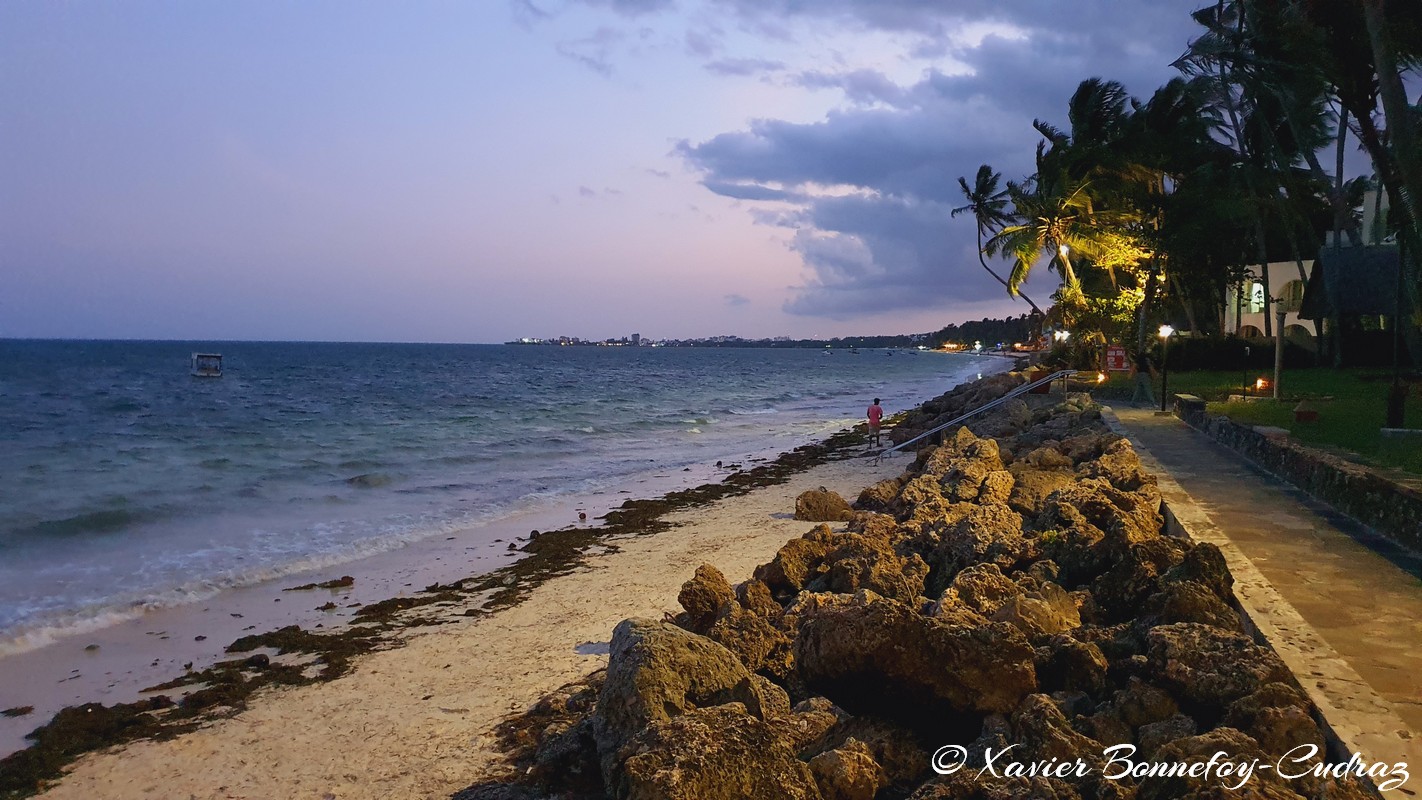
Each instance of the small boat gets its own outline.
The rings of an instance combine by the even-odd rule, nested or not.
[[[191,358],[191,374],[196,377],[222,377],[223,373],[222,364],[222,355],[209,353],[192,353]]]

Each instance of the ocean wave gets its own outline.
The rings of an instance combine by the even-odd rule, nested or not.
[[[781,413],[775,406],[755,409],[729,409],[725,412],[737,416],[752,416],[771,415]]]
[[[152,512],[147,512],[124,509],[106,509],[79,514],[61,519],[42,521],[16,531],[17,535],[28,536],[60,537],[96,533],[109,533],[120,530],[155,516]]]
[[[394,481],[393,477],[385,473],[377,472],[358,474],[344,480],[345,484],[364,489],[385,487]]]

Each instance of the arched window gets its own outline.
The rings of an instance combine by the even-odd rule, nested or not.
[[[1298,280],[1291,280],[1283,286],[1280,293],[1281,310],[1292,313],[1296,313],[1301,309],[1305,287],[1304,281]]]
[[[1267,296],[1263,283],[1256,281],[1250,283],[1248,307],[1247,313],[1262,313],[1265,309]]]
[[[1306,327],[1299,324],[1290,324],[1285,327],[1284,332],[1286,338],[1302,341],[1307,341],[1313,339],[1313,333]]]
[[[1238,331],[1238,335],[1243,338],[1259,338],[1263,336],[1262,332],[1258,327],[1251,325],[1242,325]]]

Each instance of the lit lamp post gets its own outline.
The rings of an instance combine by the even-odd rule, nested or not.
[[[1167,324],[1164,324],[1159,327],[1158,334],[1162,343],[1162,370],[1161,411],[1166,412],[1166,395],[1168,383],[1168,342],[1169,338],[1175,331],[1173,327]]]
[[[1053,334],[1054,339],[1059,343],[1064,344],[1070,339],[1070,332],[1066,330],[1056,330]]]

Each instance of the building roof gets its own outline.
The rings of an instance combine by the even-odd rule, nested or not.
[[[1393,244],[1359,247],[1323,248],[1315,261],[1305,292],[1300,312],[1301,318],[1320,319],[1336,315],[1374,315],[1393,316],[1397,311],[1398,274],[1400,263],[1399,248]]]

